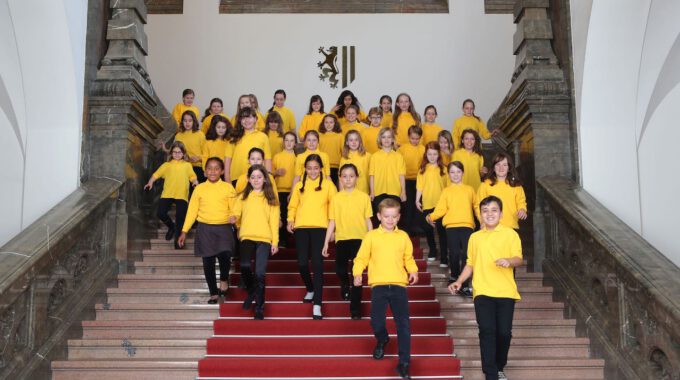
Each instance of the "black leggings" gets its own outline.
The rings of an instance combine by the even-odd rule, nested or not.
[[[188,203],[185,201],[180,199],[166,198],[160,198],[158,205],[157,214],[158,218],[169,228],[175,228],[175,238],[178,237],[183,227],[188,207]],[[175,224],[168,215],[168,212],[174,202],[176,210],[175,215]]]
[[[263,311],[265,290],[265,278],[268,259],[271,252],[271,244],[257,241],[247,240],[243,240],[240,244],[240,267],[242,279],[246,289],[249,295],[255,295],[256,310]],[[255,275],[253,280],[253,266],[252,259],[255,258]]]
[[[348,269],[348,265],[350,261],[353,261],[357,254],[362,242],[360,239],[353,239],[349,240],[341,240],[336,242],[336,273],[340,280],[341,290],[348,288],[352,284],[350,291],[350,313],[360,313],[361,309],[362,289],[361,285],[357,287],[353,285],[353,277]]]
[[[339,188],[339,168],[332,168],[331,166],[330,171],[330,176],[333,183],[335,184],[336,188]]]
[[[288,246],[288,238],[289,234],[287,230],[287,218],[288,212],[287,212],[289,192],[279,192],[278,195],[279,198],[280,212],[281,228],[279,228],[279,240],[282,244],[279,245]]]
[[[299,272],[305,285],[307,292],[314,292],[314,296],[313,301],[314,305],[322,305],[323,281],[323,260],[322,251],[325,239],[326,228],[297,228],[294,232],[298,257],[298,262]],[[309,269],[309,263],[310,257],[312,262],[312,269],[314,273],[313,281]]]
[[[460,275],[466,264],[467,258],[467,252],[468,242],[473,231],[473,228],[463,227],[455,227],[451,228],[446,228],[446,234],[449,252],[451,276],[456,278]],[[465,285],[469,284],[469,279]]]
[[[425,217],[433,212],[434,209],[423,210],[421,221],[421,224],[424,231],[429,248],[429,257],[437,257],[437,250],[435,240],[435,227],[436,229],[439,240],[439,244],[440,260],[441,264],[446,264],[450,261],[448,260],[447,237],[446,232],[441,219],[436,220],[434,228],[426,221]]]
[[[220,275],[220,281],[228,281],[231,263],[231,252],[227,251],[223,251],[214,256],[207,257],[203,257],[203,266],[205,278],[211,295],[212,296],[218,295],[218,289],[216,283],[216,275],[215,264],[217,259],[219,261]]]

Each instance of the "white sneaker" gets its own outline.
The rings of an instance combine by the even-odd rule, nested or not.
[[[315,292],[307,292],[304,297],[303,300],[304,303],[310,303],[313,301],[314,293]]]
[[[507,376],[505,375],[503,371],[499,371],[498,374],[498,380],[508,380]]]
[[[441,268],[448,268],[448,264],[444,263],[440,263],[439,266]]]
[[[429,262],[435,261],[436,258],[434,257],[428,257],[427,260]]]

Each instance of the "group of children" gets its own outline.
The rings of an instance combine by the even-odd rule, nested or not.
[[[157,216],[168,226],[167,240],[175,239],[176,249],[184,246],[187,232],[195,225],[194,254],[203,258],[205,276],[210,292],[209,304],[217,303],[220,296],[226,296],[231,257],[236,252],[240,257],[241,278],[248,294],[243,306],[247,310],[255,303],[254,319],[264,319],[265,276],[268,258],[288,243],[288,234],[293,234],[300,274],[307,290],[302,301],[312,304],[312,318],[322,319],[323,281],[323,258],[329,256],[331,241],[335,240],[336,272],[340,279],[342,298],[350,301],[350,318],[361,319],[362,272],[368,267],[368,283],[372,288],[371,321],[377,341],[373,356],[379,360],[389,339],[385,325],[386,306],[390,303],[397,325],[399,341],[399,375],[408,379],[409,347],[407,285],[419,281],[409,233],[424,232],[429,246],[429,261],[439,256],[442,267],[451,267],[450,290],[472,297],[469,281],[473,267],[480,260],[473,232],[478,227],[485,232],[507,229],[515,235],[519,220],[527,217],[526,200],[510,156],[499,153],[487,171],[481,151],[481,139],[493,136],[474,112],[474,102],[468,98],[463,104],[463,116],[455,121],[452,134],[436,124],[437,108],[426,106],[422,122],[408,94],[398,94],[393,112],[391,97],[386,95],[365,115],[354,93],[344,90],[330,113],[325,113],[323,100],[317,95],[312,96],[299,130],[305,150],[296,154],[298,138],[295,116],[285,105],[286,93],[282,89],[275,92],[273,106],[262,116],[255,95],[241,95],[233,119],[224,114],[222,100],[214,98],[199,123],[193,90],[187,89],[172,114],[179,126],[171,149],[161,146],[171,157],[154,173],[145,188],[151,188],[157,179],[165,179]],[[498,224],[484,215],[490,199],[501,210]],[[521,264],[521,249],[497,265],[504,269]],[[167,216],[172,202],[176,205],[176,223]],[[221,270],[218,289],[215,269],[216,259]],[[439,237],[440,256],[436,253],[435,232]],[[479,286],[475,283],[475,304]],[[394,259],[403,264],[395,268]]]

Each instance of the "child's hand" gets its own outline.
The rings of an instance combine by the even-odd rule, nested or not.
[[[371,201],[373,201],[375,197],[374,193],[370,193],[370,197]]]
[[[435,225],[434,220],[433,222],[430,216],[431,215],[427,215],[426,218],[425,217],[427,223],[434,227]]]
[[[451,294],[457,294],[460,289],[461,289],[462,285],[461,283],[456,281],[448,286],[448,290],[449,290]]]
[[[280,168],[275,171],[274,175],[280,177],[285,175],[286,173],[286,172],[285,168]]]
[[[293,233],[294,233],[294,222],[289,221],[287,224],[287,228],[288,232]]]
[[[402,191],[401,195],[400,193],[400,198],[401,202],[406,202],[407,199],[405,191]]]
[[[234,216],[230,216],[228,220],[228,223],[231,224],[235,224],[237,220],[238,219]]]
[[[483,166],[480,171],[480,174],[483,176],[487,174],[488,172],[488,171],[487,167]]]
[[[196,180],[197,181],[193,181],[192,184],[192,186],[195,187],[200,183]]]
[[[322,249],[322,256],[328,258],[330,256],[328,252],[328,244],[326,243],[324,243],[324,245]]]
[[[201,161],[201,157],[197,156],[192,156],[191,159],[192,162],[199,162]]]
[[[520,220],[524,220],[527,219],[528,215],[526,210],[522,209],[520,209],[517,213],[517,215]]]
[[[411,285],[415,285],[418,281],[418,273],[416,272],[414,273],[409,273],[409,284]]]
[[[362,286],[362,276],[360,275],[358,276],[354,276],[354,286]]]
[[[495,262],[496,265],[504,268],[508,268],[512,265],[511,264],[508,259],[502,258],[501,259],[497,259]]]
[[[179,237],[178,238],[177,243],[179,247],[183,247],[185,243],[186,235],[186,233],[182,231]]]
[[[153,188],[153,183],[149,182],[151,183],[147,183],[144,187],[144,190],[149,190]]]
[[[278,254],[279,249],[277,245],[272,245],[271,250],[271,255],[274,256],[277,252]]]
[[[419,199],[418,201],[415,202],[416,207],[420,212],[424,211],[422,209],[422,204]]]

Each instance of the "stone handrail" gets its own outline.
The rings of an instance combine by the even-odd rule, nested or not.
[[[593,354],[606,358],[605,378],[628,379],[678,379],[680,367],[680,269],[578,185],[562,177],[545,177],[537,180],[539,191],[542,192],[545,211],[546,256],[543,266],[547,278],[555,287],[555,295],[565,302],[567,315],[578,320],[579,333],[590,337]]]

